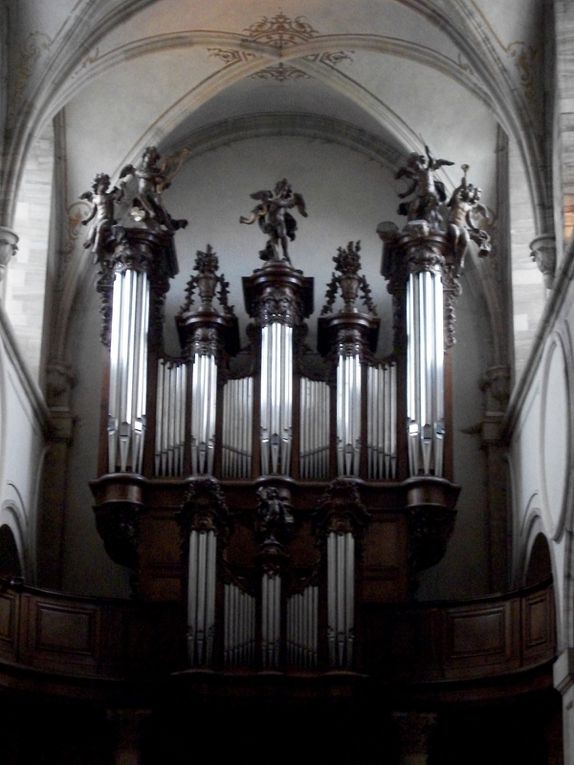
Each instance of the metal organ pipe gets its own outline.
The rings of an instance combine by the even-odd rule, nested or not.
[[[359,354],[349,356],[340,354],[338,359],[336,385],[337,459],[338,474],[344,476],[355,476],[359,475],[360,455],[361,421],[361,366]]]
[[[300,405],[300,473],[302,478],[319,480],[328,478],[329,440],[329,401],[330,391],[327,383],[302,377],[301,382]]]
[[[224,665],[229,666],[235,666],[253,663],[254,658],[256,623],[256,615],[255,598],[233,583],[225,583],[224,588]]]
[[[253,377],[230,379],[225,383],[223,391],[222,451],[222,477],[227,479],[240,478],[249,478],[251,474],[252,439],[253,395]]]
[[[442,475],[445,425],[444,420],[444,349],[443,326],[443,288],[440,274],[432,270],[409,274],[407,286],[407,404],[409,467],[411,475]]]
[[[300,593],[295,593],[288,598],[286,616],[287,656],[290,664],[311,668],[317,666],[318,585],[309,585]]]
[[[146,273],[129,269],[116,273],[113,286],[110,361],[109,401],[108,420],[108,468],[110,472],[130,470],[137,473],[141,472],[145,431],[147,376],[147,340],[149,313],[149,281]]]
[[[203,531],[192,530],[190,535],[188,579],[188,655],[191,666],[208,666],[212,660],[215,625],[215,588],[216,566],[216,535],[213,530]]]
[[[355,541],[351,532],[339,533],[333,531],[328,533],[327,540],[327,591],[328,649],[330,665],[338,667],[351,667],[353,659],[354,627],[354,602],[355,554],[354,547]]]
[[[262,598],[261,607],[262,611],[261,630],[261,644],[262,664],[264,668],[274,668],[278,666],[280,655],[281,623],[281,579],[279,575],[265,572],[262,577]]]
[[[289,475],[290,465],[292,438],[292,386],[293,368],[292,327],[279,322],[273,322],[262,328],[261,357],[261,384],[260,407],[261,445],[261,469],[263,474]]]
[[[195,353],[192,358],[192,369],[191,396],[192,400],[191,419],[191,471],[193,475],[211,475],[213,471],[213,466],[215,447],[217,376],[217,363],[214,355]]]
[[[159,476],[181,476],[183,472],[183,458],[185,438],[186,382],[186,365],[184,361],[180,360],[159,359],[157,378],[155,458],[155,473]]]
[[[368,412],[367,433],[368,477],[373,480],[391,480],[396,478],[397,454],[397,401],[396,362],[392,361],[367,367],[367,400]]]

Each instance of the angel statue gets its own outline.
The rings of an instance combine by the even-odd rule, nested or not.
[[[112,227],[116,224],[114,206],[115,202],[122,198],[122,190],[114,186],[110,191],[110,178],[108,174],[100,173],[95,176],[92,186],[92,190],[84,192],[79,198],[90,201],[92,207],[90,214],[80,222],[84,225],[93,222],[83,246],[94,254],[96,260],[102,256],[106,243],[112,233]]]
[[[431,154],[429,148],[425,146],[426,157],[415,152],[409,155],[406,165],[400,168],[394,177],[398,179],[405,176],[412,181],[406,190],[398,195],[402,199],[414,195],[411,200],[399,204],[398,213],[402,215],[407,215],[407,220],[426,220],[429,224],[439,227],[441,223],[441,219],[439,206],[446,201],[446,194],[444,184],[433,176],[433,172],[444,166],[453,165],[453,162],[443,159],[435,159]]]
[[[467,182],[467,174],[469,167],[466,163],[461,166],[463,176],[459,185],[453,192],[448,204],[449,211],[448,224],[448,233],[453,242],[455,251],[461,263],[470,240],[474,241],[478,246],[478,256],[483,257],[489,254],[491,250],[491,243],[489,234],[483,230],[475,223],[474,216],[478,214],[482,219],[488,222],[490,217],[485,206],[479,202],[482,193],[481,189]]]
[[[250,195],[253,199],[258,200],[258,204],[252,211],[251,216],[240,216],[240,223],[253,224],[256,220],[263,233],[269,236],[265,249],[259,252],[262,260],[281,260],[278,250],[278,244],[281,243],[282,259],[291,263],[288,253],[288,239],[294,241],[297,227],[297,220],[287,211],[295,207],[302,216],[307,217],[305,202],[301,195],[293,192],[292,187],[286,179],[281,179],[275,186],[274,191],[266,190],[259,191]]]
[[[132,203],[132,208],[130,212],[133,218],[145,221],[150,227],[159,226],[171,233],[187,226],[188,221],[184,219],[174,220],[167,211],[163,203],[162,196],[163,191],[169,187],[173,178],[188,155],[190,150],[184,149],[170,156],[161,158],[155,146],[151,146],[144,150],[140,164],[135,167],[131,164],[124,167],[120,173],[120,180],[125,185],[125,179],[131,176],[135,177],[137,184],[137,193]]]

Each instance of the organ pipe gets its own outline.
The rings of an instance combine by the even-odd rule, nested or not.
[[[440,273],[428,270],[409,274],[406,295],[407,348],[407,406],[409,467],[411,475],[429,475],[442,476],[445,427],[444,384],[443,288]]]
[[[300,476],[304,479],[324,480],[328,477],[329,459],[329,425],[330,391],[327,383],[302,377],[300,383]]]
[[[260,427],[261,431],[261,474],[289,475],[292,443],[293,369],[292,327],[277,321],[262,327],[261,356]]]
[[[253,377],[230,379],[225,383],[223,392],[222,435],[222,477],[229,479],[242,479],[249,478],[251,474],[252,439],[253,395]]]
[[[374,480],[392,480],[396,478],[397,460],[397,377],[396,362],[390,361],[367,367],[367,397],[368,401],[367,432],[368,478]]]
[[[354,602],[355,552],[354,548],[355,542],[352,532],[339,533],[330,530],[327,537],[327,630],[329,662],[332,667],[347,668],[352,665],[353,657],[354,633]]]
[[[115,273],[113,285],[113,296],[111,326],[109,394],[108,399],[108,472],[130,472],[140,473],[142,469],[144,440],[146,428],[147,354],[150,290],[148,277],[145,272],[128,269]]]
[[[191,667],[209,666],[212,659],[215,624],[216,544],[216,535],[213,530],[199,531],[193,529],[190,535],[188,573],[188,655]]]
[[[197,353],[192,356],[192,369],[191,396],[192,404],[190,430],[191,434],[191,471],[193,475],[211,475],[213,471],[215,448],[216,415],[217,377],[217,365],[215,355],[209,354]]]
[[[155,445],[155,475],[160,476],[182,476],[184,468],[185,420],[187,387],[186,378],[186,363],[180,360],[158,359],[157,384],[156,424]]]
[[[338,359],[336,382],[336,412],[337,434],[337,468],[339,476],[358,476],[360,464],[361,444],[361,363],[359,354],[350,356],[341,354]]]

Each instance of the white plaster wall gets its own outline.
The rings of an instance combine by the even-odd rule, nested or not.
[[[571,645],[574,636],[572,620],[572,533],[574,529],[572,468],[573,452],[572,435],[574,431],[572,408],[574,389],[572,374],[574,359],[571,339],[574,335],[574,309],[572,302],[574,291],[570,285],[569,293],[538,358],[537,367],[513,427],[509,455],[513,489],[514,538],[513,575],[515,586],[521,583],[527,563],[527,551],[537,530],[542,531],[550,542],[557,602],[559,641],[561,646]]]
[[[28,580],[34,581],[38,492],[43,460],[44,445],[45,411],[38,391],[31,388],[31,381],[22,371],[22,364],[15,354],[13,340],[7,334],[3,310],[0,325],[0,525],[7,524],[13,532],[21,559],[22,568]]]

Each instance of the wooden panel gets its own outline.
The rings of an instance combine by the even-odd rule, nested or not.
[[[445,670],[449,675],[454,671],[459,675],[476,674],[477,669],[486,674],[490,674],[485,668],[504,664],[509,671],[518,666],[520,657],[519,648],[520,631],[516,629],[520,611],[520,604],[518,600],[478,605],[445,610],[445,652],[444,656]]]
[[[407,594],[408,580],[407,542],[405,526],[403,519],[388,516],[372,517],[365,539],[362,572],[362,585],[360,595],[361,600],[366,603],[379,602],[396,602],[404,600]]]
[[[14,593],[0,593],[0,653],[3,657],[11,659],[15,656],[17,644],[17,614],[19,601]]]
[[[88,655],[93,655],[95,651],[95,623],[96,611],[74,608],[70,608],[39,602],[36,611],[36,645],[37,649]]]
[[[525,597],[523,603],[523,622],[522,626],[523,642],[523,649],[525,661],[529,662],[544,661],[552,655],[555,640],[554,619],[554,596],[552,587],[542,591],[530,594]]]

